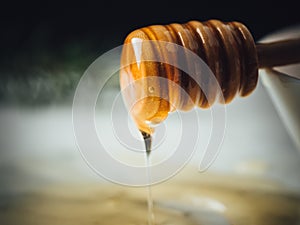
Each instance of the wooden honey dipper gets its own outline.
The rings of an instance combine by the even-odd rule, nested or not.
[[[300,39],[294,39],[268,43],[261,43],[255,44],[252,36],[248,29],[242,24],[238,22],[223,22],[216,20],[209,20],[204,22],[193,21],[183,24],[155,25],[142,28],[131,32],[126,38],[124,44],[131,44],[138,39],[140,42],[147,41],[161,41],[174,43],[182,46],[190,50],[199,56],[208,66],[216,78],[221,88],[224,97],[222,103],[228,103],[235,97],[238,92],[240,96],[247,96],[255,89],[258,79],[258,68],[280,66],[300,62]],[[191,101],[187,101],[187,97],[183,97],[182,92],[172,84],[162,86],[157,84],[144,82],[142,85],[143,92],[151,92],[158,89],[169,97],[166,98],[150,95],[138,101],[131,107],[130,112],[140,131],[145,134],[151,134],[153,131],[151,124],[157,124],[163,121],[167,117],[169,112],[176,110],[188,111],[197,106],[201,108],[206,108],[210,107],[211,103],[193,78],[182,71],[165,63],[155,62],[138,62],[133,47],[123,48],[121,59],[120,84],[122,90],[126,89],[131,82],[144,78],[150,78],[163,77],[177,84],[183,90],[187,93]],[[161,54],[164,58],[164,52],[159,48],[159,44],[154,44],[152,49],[148,49],[146,54]],[[124,99],[134,98],[140,91],[135,89],[124,94]],[[217,99],[213,88],[209,89],[210,98]],[[128,62],[134,62],[129,65]]]

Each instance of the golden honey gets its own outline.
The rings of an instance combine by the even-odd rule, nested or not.
[[[155,25],[139,29],[132,32],[127,36],[124,43],[129,45],[123,48],[121,59],[120,84],[122,91],[135,81],[139,83],[129,92],[124,92],[124,98],[127,100],[138,98],[131,104],[130,111],[132,117],[141,131],[152,134],[153,130],[152,126],[159,123],[167,118],[169,112],[176,110],[188,111],[196,107],[205,108],[209,108],[214,101],[218,100],[222,103],[228,103],[238,94],[241,96],[246,96],[252,92],[256,87],[258,76],[258,63],[255,43],[251,34],[247,28],[242,24],[238,22],[229,22],[225,23],[217,20],[211,20],[204,22],[193,21],[183,24]],[[205,94],[196,81],[190,75],[176,67],[163,62],[166,57],[173,57],[175,61],[179,59],[175,51],[171,55],[169,49],[162,48],[161,41],[177,44],[191,51],[201,58],[211,70],[221,88],[223,100],[218,99],[216,88],[211,82],[205,82],[208,86],[208,93]],[[147,61],[143,61],[143,56],[155,55],[161,62]],[[182,62],[189,68],[193,67],[193,63],[187,56]],[[143,47],[142,43],[148,41],[158,41],[149,46]],[[201,84],[201,79],[205,79],[200,76],[196,78]],[[160,78],[166,79],[171,82],[162,82]],[[136,96],[145,96],[139,98]],[[137,42],[141,44],[136,45]]]

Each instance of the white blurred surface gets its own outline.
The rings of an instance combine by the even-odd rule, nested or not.
[[[77,149],[73,133],[72,120],[72,106],[52,106],[41,108],[20,108],[11,106],[1,108],[0,117],[1,134],[0,138],[1,156],[0,160],[2,191],[20,191],[37,186],[41,183],[48,182],[67,182],[89,179],[104,181],[93,172],[85,163]],[[227,106],[227,124],[226,133],[220,154],[208,171],[258,177],[269,179],[276,182],[286,188],[296,191],[300,191],[300,155],[287,133],[267,93],[260,83],[255,90],[248,98],[237,98]],[[210,128],[210,110],[199,110],[200,136],[200,142],[196,153],[190,163],[196,171],[209,137],[208,132]],[[110,117],[109,110],[104,109],[98,116],[109,121]],[[176,130],[166,128],[168,138],[172,141],[172,134],[176,135]],[[166,120],[166,126],[172,126],[172,118]],[[109,92],[103,98],[111,101],[108,96],[114,96]],[[119,144],[115,142],[115,137],[111,137],[112,146]],[[102,105],[105,106],[105,100]]]

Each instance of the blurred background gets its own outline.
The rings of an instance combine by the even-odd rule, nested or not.
[[[77,182],[88,179],[102,180],[89,169],[77,150],[74,138],[72,124],[72,103],[74,92],[80,78],[89,65],[103,53],[122,44],[127,34],[135,29],[153,24],[184,23],[190,20],[204,21],[210,19],[218,19],[224,21],[240,21],[248,27],[256,41],[271,33],[300,23],[300,19],[298,7],[280,5],[247,7],[247,3],[241,2],[241,7],[224,5],[208,6],[195,6],[189,3],[182,6],[142,3],[134,9],[127,5],[127,7],[115,3],[115,7],[108,7],[101,4],[93,5],[83,2],[78,5],[73,4],[54,3],[41,6],[24,2],[1,7],[0,12],[0,197],[0,208],[2,217],[6,209],[18,193],[25,193],[29,190],[35,190],[46,185]],[[294,193],[300,191],[300,155],[290,138],[263,85],[259,82],[257,89],[247,98],[237,98],[227,108],[228,117],[226,135],[220,155],[209,171],[221,174],[234,174],[267,179]],[[202,111],[199,116],[204,128],[210,128],[206,121],[210,115],[208,111]],[[117,92],[119,87],[117,82],[111,82],[110,89]],[[196,154],[194,162],[198,164],[200,155]]]
[[[283,6],[255,7],[254,6],[237,8],[226,4],[214,7],[204,4],[200,7],[189,4],[180,7],[161,3],[157,6],[138,6],[136,10],[128,6],[116,5],[116,7],[109,7],[102,5],[79,5],[62,3],[56,4],[42,5],[18,2],[14,5],[1,7],[1,35],[0,40],[1,58],[0,62],[1,76],[0,96],[2,102],[6,102],[22,104],[45,104],[63,101],[68,98],[72,97],[76,84],[84,71],[95,59],[103,53],[122,44],[127,34],[134,29],[153,24],[166,24],[175,22],[182,23],[192,20],[204,21],[213,18],[225,21],[239,21],[245,24],[253,34],[255,40],[259,40],[263,36],[281,28],[297,24],[299,17],[296,6]]]

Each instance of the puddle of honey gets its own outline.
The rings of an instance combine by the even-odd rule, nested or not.
[[[219,175],[208,173],[200,174],[195,171],[186,171],[166,182],[152,186],[155,212],[155,225],[169,225],[230,224],[246,225],[251,224],[263,225],[268,224],[278,225],[285,224],[300,224],[300,195],[286,191],[280,186],[273,183],[258,179]],[[79,224],[94,225],[98,224],[113,225],[148,225],[147,188],[133,188],[111,184],[96,183],[83,182],[85,183],[52,185],[17,195],[0,196],[0,218],[1,224],[10,225],[20,224],[25,225],[37,224],[50,225],[75,225]]]

